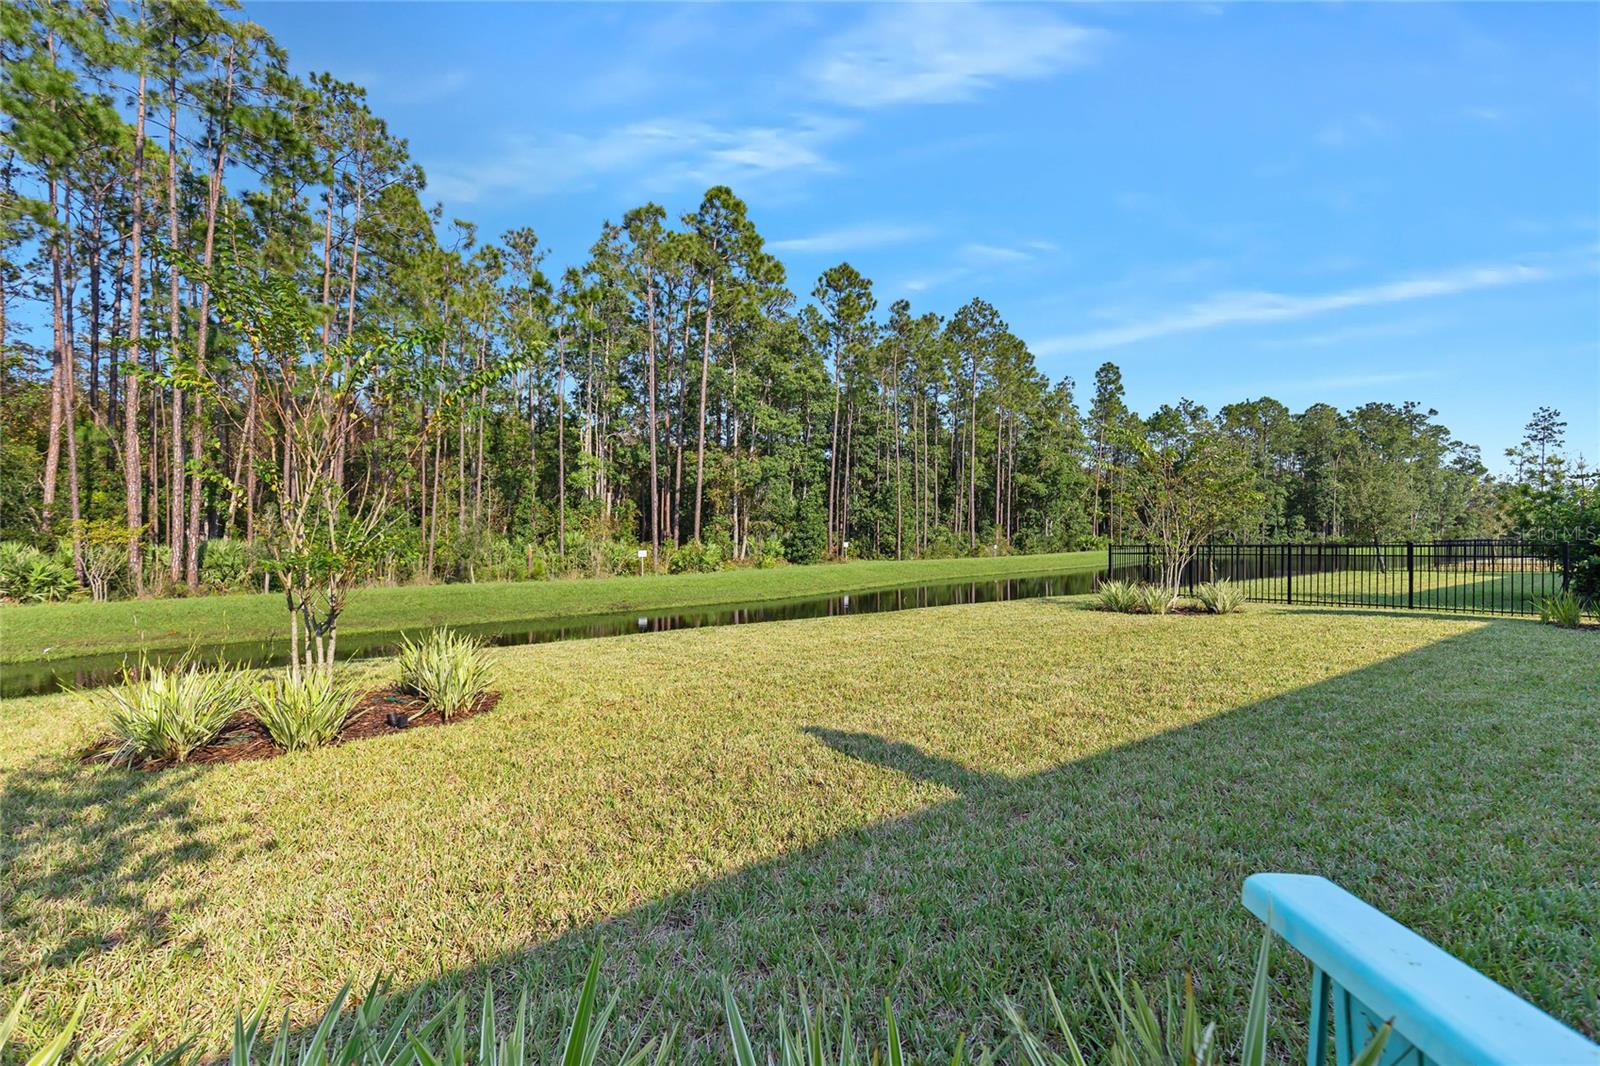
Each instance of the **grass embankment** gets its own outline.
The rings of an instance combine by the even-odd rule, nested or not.
[[[496,710],[460,724],[259,762],[145,774],[78,764],[71,755],[97,733],[82,697],[56,695],[0,703],[1,1001],[30,986],[43,1023],[90,989],[89,1038],[125,1032],[167,1043],[194,1029],[218,1038],[231,1011],[273,989],[304,1023],[347,981],[388,974],[402,987],[513,989],[524,974],[549,994],[539,1016],[553,1029],[596,941],[605,942],[604,985],[628,1022],[650,1009],[682,1023],[691,1054],[723,1048],[717,975],[729,974],[754,1025],[768,1026],[796,986],[850,1000],[857,1019],[876,1018],[887,994],[919,1054],[944,1059],[960,1030],[985,1041],[1003,1032],[994,997],[1010,993],[1035,1013],[1048,975],[1078,1013],[1094,1004],[1090,973],[1123,955],[1132,973],[1155,984],[1191,970],[1207,1012],[1238,1032],[1260,929],[1237,901],[1242,878],[1263,869],[1325,874],[1592,1036],[1600,981],[1600,864],[1592,820],[1600,805],[1600,687],[1594,636],[1523,622],[1256,608],[1232,617],[1106,615],[1048,599],[494,650],[504,697]],[[1306,965],[1280,949],[1275,1028],[1303,1027]]]
[[[1061,572],[1104,566],[1104,552],[1081,552],[969,559],[868,562],[624,578],[365,588],[353,592],[339,626],[342,635],[444,625],[552,618],[786,599],[936,581],[951,581]],[[181,649],[193,644],[274,640],[285,636],[287,620],[282,594],[268,593],[176,599],[91,602],[0,607],[0,663],[45,661],[86,654]]]

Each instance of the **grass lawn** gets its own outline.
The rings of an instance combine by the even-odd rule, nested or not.
[[[794,598],[926,582],[1054,573],[1104,567],[1103,551],[989,558],[873,562],[735,570],[714,573],[623,578],[368,588],[354,591],[340,623],[341,634],[470,623],[561,617]],[[185,648],[196,643],[284,639],[288,619],[281,593],[94,603],[90,602],[0,607],[0,663],[38,661],[87,654]]]
[[[1003,1033],[994,997],[1012,993],[1037,1020],[1042,978],[1053,977],[1076,1013],[1092,1003],[1091,973],[1123,953],[1131,972],[1154,983],[1192,970],[1205,1010],[1237,1033],[1260,929],[1237,901],[1242,878],[1260,869],[1324,873],[1590,1036],[1600,1032],[1600,855],[1594,831],[1600,796],[1600,647],[1594,635],[1517,621],[1259,607],[1232,617],[1106,615],[1073,600],[1044,599],[495,650],[506,697],[493,712],[455,725],[267,761],[144,774],[78,764],[69,756],[97,733],[82,697],[56,695],[0,703],[0,1001],[32,987],[41,1022],[89,989],[88,1034],[99,1041],[121,1031],[166,1043],[194,1028],[217,1038],[230,1012],[273,989],[303,1023],[347,980],[390,974],[400,986],[513,988],[524,975],[546,991],[543,1024],[552,1028],[596,941],[605,942],[604,985],[629,1021],[653,1009],[680,1020],[691,1052],[721,1051],[718,974],[730,974],[753,1024],[767,1027],[800,979],[873,1019],[888,994],[918,1055],[946,1058],[959,1030],[982,1042]],[[1306,964],[1281,948],[1275,963],[1281,1036],[1303,1025]]]
[[[1291,591],[1294,604],[1407,607],[1409,603],[1419,610],[1450,610],[1483,613],[1515,613],[1537,615],[1539,601],[1562,593],[1562,576],[1559,571],[1533,570],[1486,574],[1463,570],[1418,570],[1410,580],[1403,567],[1391,571],[1353,570],[1295,574]],[[1248,579],[1240,582],[1249,596],[1281,602],[1290,595],[1290,585],[1283,576]]]

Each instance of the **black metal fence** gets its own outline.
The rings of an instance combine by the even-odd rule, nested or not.
[[[1241,584],[1250,600],[1275,603],[1390,608],[1503,615],[1537,615],[1541,599],[1569,590],[1572,574],[1570,543],[1497,538],[1419,542],[1331,541],[1207,544],[1183,569],[1180,584],[1191,593],[1198,583],[1225,579]],[[1121,544],[1108,547],[1107,573],[1124,580],[1153,581],[1161,579],[1161,549],[1149,544]]]

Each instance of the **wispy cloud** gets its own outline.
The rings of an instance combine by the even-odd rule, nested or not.
[[[874,8],[863,22],[829,41],[812,65],[812,82],[822,97],[847,106],[873,108],[909,103],[961,101],[1002,80],[1034,80],[1091,60],[1105,34],[1064,20],[1045,8],[951,4],[891,5]]]
[[[1393,131],[1390,122],[1370,114],[1359,114],[1327,123],[1318,133],[1316,139],[1322,147],[1337,149],[1347,148],[1387,136]]]
[[[1417,370],[1413,371],[1378,372],[1320,376],[1273,382],[1258,382],[1232,388],[1231,394],[1289,396],[1305,394],[1324,395],[1330,393],[1350,392],[1436,379],[1442,375],[1438,370]]]
[[[1060,247],[1050,240],[1030,239],[1010,244],[971,242],[962,245],[951,263],[946,267],[910,277],[899,283],[898,288],[910,292],[921,292],[947,285],[986,271],[992,272],[1036,260],[1041,257],[1058,253]]]
[[[803,236],[786,238],[768,242],[767,247],[771,251],[822,254],[831,254],[903,244],[929,236],[932,230],[925,226],[865,223],[831,229]]]
[[[970,243],[964,246],[963,251],[966,257],[976,262],[998,264],[1024,262],[1034,258],[1034,252],[1027,248],[978,243]]]
[[[853,126],[839,119],[804,117],[785,125],[720,126],[701,121],[671,117],[631,123],[592,135],[557,133],[517,137],[506,140],[487,158],[427,164],[429,192],[453,203],[469,203],[497,195],[526,197],[589,185],[603,178],[614,177],[664,189],[724,183],[742,187],[765,176],[802,171],[823,172],[834,169],[825,149]]]
[[[1356,308],[1403,303],[1546,280],[1558,275],[1544,267],[1516,264],[1462,268],[1318,295],[1295,295],[1266,291],[1223,293],[1175,310],[1105,328],[1047,338],[1031,347],[1040,355],[1107,349],[1168,336],[1235,325],[1280,322]]]
[[[1360,344],[1372,341],[1414,336],[1431,331],[1438,326],[1437,320],[1426,318],[1412,318],[1402,320],[1349,327],[1287,337],[1275,338],[1262,342],[1262,347],[1271,349],[1340,347]]]

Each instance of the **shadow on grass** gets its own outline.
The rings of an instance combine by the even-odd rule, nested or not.
[[[69,966],[84,956],[129,943],[153,949],[173,940],[172,914],[196,902],[192,899],[157,895],[157,884],[176,867],[205,862],[215,854],[215,846],[201,838],[199,819],[183,786],[202,770],[185,768],[160,773],[96,772],[72,759],[52,758],[10,773],[0,794],[0,914],[0,984],[9,980],[25,967],[34,973]]]
[[[1363,669],[1017,778],[983,771],[896,738],[834,728],[821,706],[804,732],[837,755],[948,789],[953,797],[727,874],[549,941],[536,943],[423,983],[432,994],[533,983],[539,1040],[554,1045],[565,1003],[597,942],[605,944],[604,990],[620,994],[623,1023],[679,1021],[689,1057],[722,1056],[719,975],[728,974],[753,1026],[770,1034],[780,1002],[793,1002],[798,982],[849,1004],[858,1020],[875,1019],[889,995],[920,1057],[947,1057],[959,1032],[978,1044],[1004,1038],[996,996],[1014,995],[1037,1023],[1042,981],[1051,977],[1077,1018],[1093,1017],[1092,975],[1118,961],[1150,985],[1192,972],[1203,1008],[1231,1038],[1242,1020],[1259,926],[1237,902],[1242,878],[1263,869],[1328,876],[1591,1036],[1598,1031],[1600,859],[1594,848],[1592,815],[1600,806],[1597,694],[1562,689],[1530,654],[1508,654],[1503,641],[1539,634],[1492,623]],[[8,814],[26,835],[6,853],[58,854],[55,864],[21,885],[23,933],[51,931],[31,915],[34,897],[69,900],[78,892],[118,892],[117,907],[159,941],[162,915],[142,895],[165,861],[193,861],[205,854],[151,843],[183,828],[193,815],[165,793],[164,775],[108,780],[88,811],[77,789],[48,775],[22,778],[5,796]],[[1277,1012],[1287,1030],[1303,1025],[1305,966],[1285,950],[1276,956]],[[75,939],[50,949],[56,966],[94,947]],[[1484,698],[1487,670],[1499,688]]]

